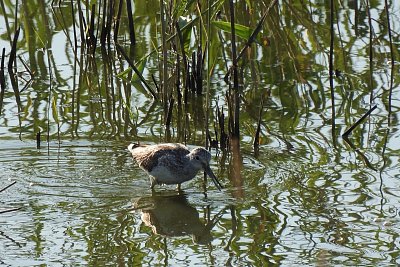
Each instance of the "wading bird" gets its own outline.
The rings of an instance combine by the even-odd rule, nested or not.
[[[166,143],[164,144],[149,145],[129,144],[128,149],[139,166],[150,175],[151,187],[153,191],[156,184],[177,184],[179,191],[181,183],[191,180],[195,177],[199,170],[204,170],[211,179],[219,190],[223,188],[212,171],[209,164],[212,155],[204,148],[195,148],[190,151],[186,146],[179,144]]]

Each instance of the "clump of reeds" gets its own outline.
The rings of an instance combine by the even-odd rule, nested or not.
[[[73,21],[74,35],[75,50],[78,43],[87,48],[93,53],[98,45],[109,48],[113,40],[117,51],[124,58],[145,88],[155,101],[163,107],[164,113],[163,122],[168,129],[174,122],[174,116],[178,116],[178,120],[185,121],[179,125],[188,129],[189,125],[186,112],[201,112],[205,114],[196,114],[195,117],[205,117],[206,143],[212,139],[208,130],[211,105],[209,98],[210,76],[212,72],[209,60],[205,62],[209,54],[207,49],[212,41],[209,37],[210,33],[211,17],[217,18],[217,10],[214,4],[208,3],[207,10],[203,11],[200,3],[193,2],[189,5],[198,11],[198,17],[182,26],[178,23],[179,15],[171,11],[176,9],[171,5],[181,5],[180,3],[160,2],[161,44],[153,50],[159,54],[160,65],[159,75],[151,75],[153,82],[146,80],[142,74],[142,70],[137,67],[142,63],[126,52],[123,44],[119,42],[118,34],[124,9],[126,9],[128,20],[130,46],[136,43],[131,1],[126,1],[126,8],[123,1],[104,1],[92,4],[84,14],[82,10],[82,2],[79,0],[75,2],[71,1],[72,15],[77,7],[78,19]],[[272,2],[242,47],[236,41],[235,6],[234,1],[230,0],[228,9],[231,33],[230,44],[231,64],[228,74],[228,86],[225,94],[226,98],[227,108],[217,107],[215,114],[215,125],[218,129],[214,140],[213,147],[219,141],[219,147],[225,149],[229,147],[231,137],[240,139],[240,119],[241,91],[239,84],[241,68],[239,64],[246,50],[254,43],[271,8],[276,4],[277,0]],[[188,41],[184,36],[195,27],[196,45],[187,49]],[[204,104],[202,99],[204,94],[204,82],[207,78],[207,86],[205,106],[205,110],[191,108],[195,101]],[[254,145],[257,146],[261,129],[261,123],[262,105],[261,105]],[[75,26],[80,30],[81,41],[77,41]],[[207,24],[202,20],[207,13]],[[54,99],[49,100],[56,104]]]
[[[85,16],[82,10],[82,5],[81,0],[77,0],[76,4],[78,8],[78,21],[73,16],[73,24],[75,43],[74,41],[76,51],[78,43],[76,33],[75,24],[78,23],[81,38],[80,43],[89,48],[94,54],[98,43],[103,47],[110,47],[112,38],[110,38],[113,36],[114,43],[118,41],[118,35],[123,7],[123,1],[119,1],[116,7],[116,1],[101,1],[97,7],[95,2],[90,8],[90,12],[87,12],[87,16]],[[131,0],[126,0],[126,9],[129,26],[129,32],[131,45],[134,45],[136,42],[134,24]],[[73,15],[75,9],[74,7],[75,3],[71,0],[71,9]]]

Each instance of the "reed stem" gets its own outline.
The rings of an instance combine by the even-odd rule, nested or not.
[[[240,102],[239,93],[238,76],[237,55],[236,48],[236,44],[235,21],[235,13],[233,0],[230,0],[229,3],[230,11],[231,33],[231,43],[232,57],[233,79],[234,105],[233,103],[234,110],[233,115],[234,113],[233,129],[232,136],[239,138],[240,134],[239,133],[239,122]]]
[[[347,130],[345,132],[342,136],[343,138],[349,136],[356,127],[364,121],[366,117],[370,115],[377,107],[377,105],[375,105],[371,108],[357,121]]]
[[[390,20],[389,5],[387,0],[385,0],[385,8],[387,23],[387,28],[389,40],[390,53],[391,63],[391,67],[390,82],[389,86],[388,109],[388,126],[392,125],[391,124],[391,119],[392,99],[393,88],[394,78],[394,72],[395,62],[393,45],[391,27]]]
[[[334,133],[336,132],[335,127],[336,129],[335,120],[335,100],[334,85],[333,76],[334,72],[333,68],[334,38],[334,0],[330,0],[330,40],[329,61],[329,81],[330,85],[331,107],[331,121],[332,125],[331,128],[333,140],[336,140],[335,139],[336,134]],[[335,141],[334,141],[334,145],[335,145]]]
[[[127,8],[128,21],[129,25],[129,29],[130,39],[131,45],[135,45],[136,44],[135,31],[133,18],[133,14],[132,9],[131,0],[127,0],[126,2]],[[121,1],[123,0],[119,0]],[[162,1],[164,0],[160,0]]]
[[[168,72],[168,54],[166,36],[166,26],[167,24],[165,12],[165,5],[164,0],[160,0],[160,14],[161,28],[162,50],[162,87],[161,85],[162,90],[164,107],[165,114],[166,116],[167,115],[168,105],[168,92],[167,88]]]
[[[10,69],[11,71],[14,66],[15,60],[16,59],[16,55],[17,43],[20,31],[20,27],[19,26],[15,32],[15,33],[12,44],[10,55],[9,58],[8,67],[9,71]],[[16,69],[16,66],[15,67]]]
[[[16,181],[13,182],[7,186],[1,189],[0,188],[0,193],[6,190],[12,186],[16,184]]]

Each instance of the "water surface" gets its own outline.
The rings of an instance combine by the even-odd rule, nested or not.
[[[113,46],[103,50],[99,46],[93,56],[83,50],[74,50],[72,25],[70,3],[63,3],[51,9],[51,3],[19,2],[19,16],[22,29],[17,52],[34,73],[32,81],[19,58],[17,68],[17,90],[6,70],[6,87],[0,117],[0,188],[18,182],[0,194],[1,209],[22,208],[17,211],[0,214],[0,264],[7,266],[136,266],[140,265],[191,266],[322,266],[395,266],[400,264],[400,196],[399,153],[400,141],[398,111],[400,105],[398,65],[399,37],[398,2],[391,3],[390,10],[395,65],[392,69],[384,0],[372,3],[335,2],[336,9],[333,100],[329,80],[329,4],[309,1],[307,5],[280,2],[265,22],[262,35],[270,40],[270,46],[254,45],[241,66],[240,149],[226,152],[212,148],[211,168],[225,187],[220,193],[209,180],[205,183],[202,175],[183,185],[183,192],[177,192],[173,186],[159,186],[152,194],[147,175],[134,164],[126,148],[129,143],[139,141],[144,143],[181,142],[193,147],[205,145],[206,135],[205,127],[206,95],[188,94],[188,102],[180,107],[174,106],[170,130],[165,130],[163,108],[138,81],[128,82],[118,75],[128,66]],[[212,52],[216,60],[211,79],[209,126],[212,139],[218,139],[217,106],[224,109],[226,132],[229,114],[225,96],[229,89],[223,78],[230,63],[229,34],[213,29]],[[159,42],[158,1],[135,1],[134,12],[138,42],[134,50],[134,59],[138,60],[152,51],[154,42]],[[254,28],[270,1],[260,1],[249,8],[247,1],[240,1],[234,5],[244,12],[237,15],[238,23]],[[10,45],[5,15],[11,30],[14,26],[15,3],[6,2],[0,13],[0,47],[6,47],[6,63],[9,57]],[[159,82],[158,55],[149,55],[143,74],[149,82],[152,73]],[[378,108],[357,127],[347,142],[340,136],[375,104]],[[252,148],[263,94],[265,99],[262,111],[260,145],[259,150]],[[124,15],[118,40],[128,49],[127,19]],[[228,7],[221,1],[221,20],[228,20]],[[190,50],[195,52],[197,39],[193,32]],[[41,145],[37,148],[36,136],[40,131]],[[368,18],[368,9],[371,16],[372,36]],[[243,46],[245,41],[238,39],[238,46]],[[83,5],[84,15],[90,10]]]

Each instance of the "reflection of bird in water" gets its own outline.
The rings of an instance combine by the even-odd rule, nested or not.
[[[152,190],[156,184],[178,184],[178,189],[180,189],[180,184],[186,181],[193,179],[200,170],[204,170],[211,178],[218,189],[223,188],[210,168],[209,163],[211,159],[211,154],[203,148],[196,148],[191,151],[189,151],[187,147],[181,144],[165,143],[167,144],[161,144],[144,146],[136,144],[129,145],[128,148],[137,164],[150,175]]]
[[[141,198],[135,202],[134,207],[136,209],[141,209],[142,214],[141,218],[145,225],[151,227],[154,234],[161,235],[167,237],[175,237],[188,235],[192,235],[194,242],[201,244],[208,244],[212,241],[211,230],[220,217],[218,215],[218,219],[210,221],[206,226],[200,219],[198,211],[188,203],[186,196],[182,194],[178,194],[176,195],[159,195]]]

